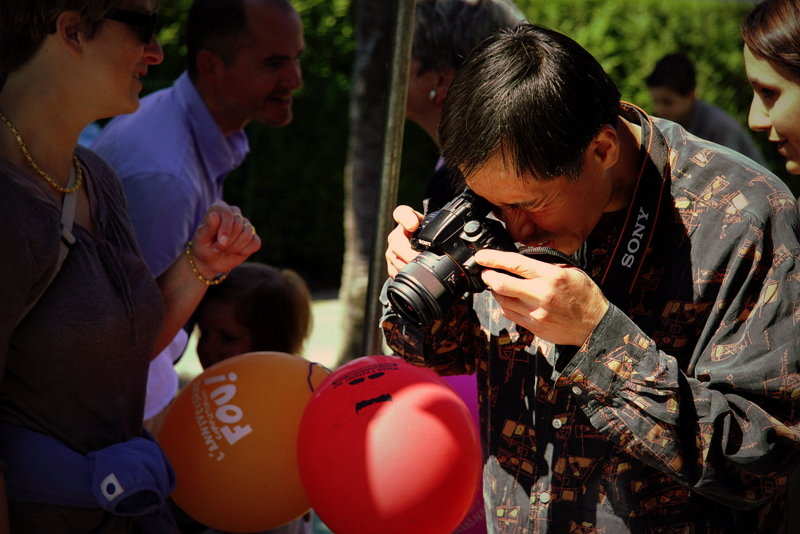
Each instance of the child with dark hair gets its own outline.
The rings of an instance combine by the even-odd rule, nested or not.
[[[294,271],[256,262],[246,262],[233,269],[225,281],[209,288],[194,315],[199,332],[197,354],[203,369],[234,356],[250,352],[281,352],[300,355],[312,329],[312,313],[310,292],[303,278]],[[310,513],[283,526],[265,531],[259,534],[309,534],[311,530]],[[182,534],[220,534],[220,531],[206,527],[189,518],[181,511],[177,509],[176,514]]]
[[[720,108],[698,97],[696,93],[696,72],[694,64],[688,56],[681,52],[675,52],[661,58],[645,81],[653,102],[655,115],[677,123],[696,136],[728,147],[749,157],[760,164],[764,165],[764,158],[749,134],[736,120]]]
[[[261,263],[247,262],[234,269],[223,283],[209,289],[197,309],[195,316],[200,333],[197,348],[198,357],[204,369],[220,361],[242,353],[256,351],[271,351],[300,354],[312,328],[311,299],[309,290],[304,280],[295,272],[289,269],[281,269]]]

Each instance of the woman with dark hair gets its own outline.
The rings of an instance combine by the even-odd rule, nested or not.
[[[746,71],[754,92],[749,117],[749,127],[755,131],[766,132],[770,141],[776,143],[779,154],[786,158],[786,170],[793,174],[800,174],[800,0],[765,0],[756,5],[743,22],[742,31],[744,42],[744,59]]]
[[[259,248],[261,241],[237,209],[220,202],[211,208],[181,257],[157,283],[140,255],[117,176],[99,156],[77,144],[81,131],[92,121],[137,110],[143,77],[151,66],[161,62],[164,54],[154,36],[157,0],[3,0],[0,32],[0,209],[5,217],[0,247],[6,253],[0,265],[0,438],[0,532],[101,533],[175,532],[165,505],[175,478],[157,444],[141,429],[148,364],[184,324],[207,289]]]
[[[436,145],[440,147],[438,131],[443,105],[456,71],[472,49],[497,29],[514,27],[525,18],[511,0],[421,0],[415,6],[415,23],[407,98],[406,117],[422,128]],[[434,173],[427,185],[425,193],[429,210],[438,209],[455,196],[456,191],[444,161],[440,159],[437,163]]]

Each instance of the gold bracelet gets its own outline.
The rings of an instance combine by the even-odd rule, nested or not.
[[[191,254],[192,241],[189,241],[186,247],[185,252],[187,258],[192,271],[200,281],[209,286],[217,285],[224,281],[228,276],[229,272],[222,273],[217,275],[212,279],[206,278],[197,268],[192,253]]]

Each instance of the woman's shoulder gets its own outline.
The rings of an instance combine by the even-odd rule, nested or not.
[[[50,265],[53,254],[57,254],[59,238],[60,212],[52,201],[46,198],[46,194],[38,191],[36,184],[27,179],[5,160],[0,159],[0,210],[3,214],[5,223],[3,232],[0,232],[0,250],[7,252],[0,268],[0,281],[14,280],[15,286],[25,287],[39,276]],[[11,287],[7,285],[4,291],[11,291]]]
[[[112,167],[98,154],[89,148],[79,145],[75,148],[75,152],[79,159],[89,170],[93,175],[100,179],[107,179],[111,177],[116,179],[116,175]]]
[[[23,175],[22,171],[0,157],[0,205],[5,218],[12,223],[19,222],[18,217],[47,216],[48,212],[52,216],[57,215],[58,209],[56,205],[37,184]],[[32,221],[38,219],[28,219]]]
[[[120,202],[124,196],[119,178],[112,166],[98,154],[90,149],[79,145],[76,149],[76,154],[80,160],[88,170],[96,188],[103,198],[107,201]]]

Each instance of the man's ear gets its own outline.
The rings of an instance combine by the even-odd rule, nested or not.
[[[589,150],[589,157],[604,171],[614,166],[619,158],[620,146],[620,140],[617,130],[612,125],[608,124],[602,127],[590,145]]]
[[[55,35],[59,41],[70,54],[77,57],[81,55],[86,38],[83,22],[79,13],[75,11],[65,11],[59,14],[55,22]]]
[[[221,70],[224,66],[224,63],[218,55],[208,50],[203,49],[198,51],[195,59],[198,76],[203,79],[210,81],[215,81],[221,74]]]

